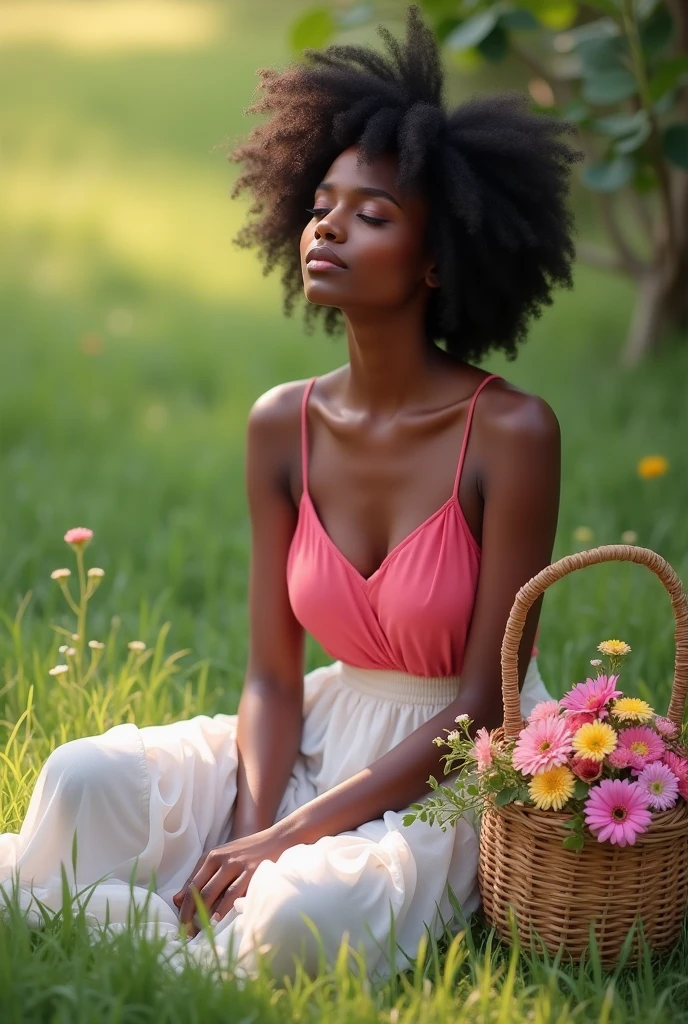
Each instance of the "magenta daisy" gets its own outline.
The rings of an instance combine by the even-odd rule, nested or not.
[[[534,775],[566,763],[568,757],[572,750],[572,736],[563,718],[549,717],[532,723],[521,731],[513,753],[513,765],[527,775]]]
[[[560,701],[560,706],[568,711],[575,712],[591,713],[600,718],[605,718],[609,714],[605,707],[611,700],[621,695],[622,691],[614,689],[619,676],[608,676],[601,675],[594,679],[589,678],[585,681],[574,686]]]
[[[558,717],[560,712],[559,702],[556,700],[540,701],[533,709],[527,721],[531,723],[551,717]]]
[[[677,725],[667,718],[662,716],[655,716],[653,723],[656,730],[665,738],[672,739],[676,737],[678,733],[678,729]]]
[[[653,809],[663,811],[672,807],[678,799],[678,794],[679,781],[675,774],[664,764],[660,762],[654,762],[645,767],[638,777],[638,784],[647,792],[650,805]]]
[[[665,751],[665,744],[654,730],[647,726],[638,726],[620,730],[618,744],[620,748],[628,750],[631,755],[630,766],[634,772],[641,771],[646,765],[662,758]]]
[[[491,739],[489,732],[486,728],[482,728],[476,731],[474,746],[474,753],[477,763],[478,770],[482,771],[491,766],[493,757]]]
[[[684,800],[688,800],[688,762],[672,751],[665,751],[662,761],[671,770],[678,780],[678,790],[680,795]]]
[[[606,779],[591,788],[585,804],[584,814],[587,825],[600,842],[609,841],[622,847],[635,844],[636,836],[646,830],[651,821],[651,813],[648,808],[649,800],[648,795],[638,782],[616,779]]]

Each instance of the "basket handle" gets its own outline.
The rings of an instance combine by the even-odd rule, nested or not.
[[[546,567],[521,588],[517,594],[509,616],[501,649],[502,689],[504,712],[504,735],[515,739],[523,728],[518,681],[518,654],[527,614],[533,604],[552,583],[577,570],[592,565],[610,561],[628,561],[645,565],[659,578],[670,595],[675,618],[675,668],[668,718],[677,726],[681,727],[688,690],[688,601],[681,582],[674,570],[665,559],[650,549],[628,545],[606,545],[569,555]]]

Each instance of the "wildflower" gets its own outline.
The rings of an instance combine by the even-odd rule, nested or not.
[[[581,757],[592,760],[601,762],[603,758],[612,752],[617,744],[617,734],[611,726],[603,722],[598,721],[585,724],[573,735],[573,747]]]
[[[675,774],[665,765],[657,761],[646,766],[638,777],[638,783],[647,792],[650,805],[653,809],[663,811],[668,809],[674,805],[678,798],[679,781]]]
[[[619,779],[605,779],[591,789],[586,801],[584,813],[587,825],[600,842],[609,841],[622,847],[634,844],[637,836],[646,830],[651,821],[651,813],[648,807],[648,795],[638,783]]]
[[[630,767],[632,763],[635,759],[633,754],[626,748],[617,746],[608,756],[608,763],[614,768],[621,770]]]
[[[461,733],[457,730],[453,730],[447,733],[447,743],[452,742],[459,739],[461,737]]]
[[[466,713],[460,715],[455,718],[455,722],[458,724],[469,720],[469,715]]]
[[[513,765],[525,774],[534,775],[565,763],[571,751],[571,736],[563,719],[550,717],[534,722],[522,729],[513,752]]]
[[[63,539],[75,549],[80,549],[86,546],[90,542],[93,537],[93,531],[88,528],[82,527],[78,527],[68,530]]]
[[[68,645],[61,645],[58,649],[60,654],[61,653],[65,653],[68,649]]]
[[[669,739],[675,738],[678,733],[678,726],[666,717],[660,716],[656,716],[653,723],[654,727],[659,732],[662,737]]]
[[[561,810],[573,794],[576,779],[566,766],[561,765],[535,775],[529,783],[529,795],[538,809],[552,809],[556,811]]]
[[[616,718],[623,722],[628,721],[636,721],[645,722],[650,720],[654,714],[653,710],[649,704],[640,698],[628,697],[622,697],[616,701],[612,707],[612,712]]]
[[[665,752],[665,744],[654,730],[646,726],[640,726],[623,729],[618,735],[618,745],[636,756],[631,760],[630,767],[636,773],[644,768],[647,764],[659,760]]]
[[[71,639],[74,641],[78,641],[79,639],[79,634],[75,633],[71,634]]]
[[[666,751],[662,759],[663,763],[674,773],[678,780],[678,787],[679,793],[683,799],[688,801],[688,762],[673,752]]]
[[[637,471],[639,476],[643,479],[652,479],[666,474],[669,468],[668,460],[664,456],[658,455],[649,455],[640,459],[637,465]]]
[[[603,762],[575,755],[569,763],[569,767],[576,776],[585,782],[590,784],[596,781],[600,778],[602,771],[602,763]]]
[[[590,665],[594,667],[599,667],[603,664],[602,663],[601,659],[591,659],[590,661]]]
[[[51,571],[51,579],[55,580],[60,581],[67,578],[71,576],[71,570],[68,568],[59,568]]]
[[[438,736],[434,738],[432,742],[439,747],[439,746],[443,746],[445,741],[442,737]]]
[[[595,717],[604,718],[608,715],[606,707],[610,700],[621,695],[621,691],[614,688],[619,676],[612,675],[608,677],[603,674],[594,679],[589,678],[585,681],[574,686],[560,701],[560,706],[569,711],[581,713],[592,713]]]
[[[63,664],[59,664],[49,669],[49,674],[52,676],[57,676],[65,673],[69,671],[69,667]]]
[[[128,649],[132,651],[136,651],[138,652],[146,650],[146,645],[143,641],[137,640],[128,642]]]
[[[540,721],[546,718],[559,716],[559,702],[556,700],[540,701],[533,709],[528,719],[529,723]]]
[[[638,540],[638,535],[635,531],[631,530],[626,530],[621,535],[621,539],[622,543],[629,545],[635,545]]]
[[[573,532],[573,540],[579,543],[590,543],[594,538],[594,532],[589,526],[578,526]]]
[[[612,657],[622,657],[631,652],[631,647],[623,641],[616,639],[611,639],[600,643],[597,648],[601,653]]]
[[[476,733],[473,753],[477,762],[478,771],[483,771],[491,766],[493,758],[492,744],[490,734],[486,728],[481,728]]]
[[[88,643],[89,648],[96,650],[100,650],[104,649],[104,644],[96,640],[90,640]]]
[[[87,572],[87,576],[90,578],[102,578],[105,574],[103,569],[98,567],[90,567]]]
[[[77,654],[77,650],[76,649],[72,647],[68,647],[64,653],[69,657],[73,656]]]

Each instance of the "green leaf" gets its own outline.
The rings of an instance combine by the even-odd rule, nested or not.
[[[578,98],[574,98],[566,103],[561,110],[562,117],[575,123],[581,123],[587,120],[590,116],[590,108]]]
[[[656,8],[647,20],[639,26],[639,32],[641,45],[648,61],[656,58],[672,40],[674,35],[674,24],[673,19],[667,7],[662,4]]]
[[[656,102],[679,83],[681,78],[688,74],[688,56],[673,58],[663,62],[649,83],[649,93],[652,101]]]
[[[336,29],[336,24],[331,12],[325,8],[318,8],[308,11],[295,21],[291,28],[290,35],[290,43],[293,50],[300,52],[306,48],[319,48],[329,42]]]
[[[582,851],[584,844],[584,837],[580,833],[576,833],[563,840],[563,844],[564,848],[570,851],[577,852]]]
[[[583,800],[587,798],[590,786],[580,779],[577,779],[574,788],[574,798],[578,800]],[[578,816],[573,820],[580,823],[582,819]]]
[[[497,807],[502,807],[510,803],[517,798],[518,791],[517,788],[509,788],[497,793],[495,797],[495,803]]]
[[[622,68],[599,72],[586,78],[583,84],[582,93],[584,99],[590,103],[603,105],[616,103],[629,98],[637,93],[637,84],[635,78],[631,72]]]
[[[587,77],[595,73],[607,73],[620,70],[626,70],[622,62],[627,52],[627,46],[625,40],[617,36],[611,36],[604,34],[597,37],[585,39],[576,46],[575,51],[581,62],[583,76]]]
[[[503,59],[508,51],[509,44],[507,31],[501,25],[497,24],[491,32],[478,44],[478,48],[482,55],[489,61],[493,63],[497,63]]]
[[[611,16],[618,16],[619,12],[619,6],[612,0],[586,0],[586,6],[599,11],[604,14]]]
[[[436,36],[440,43],[445,43],[446,40],[451,34],[461,23],[460,19],[453,17],[447,17],[441,19],[434,27],[435,36]]]
[[[625,154],[634,152],[640,148],[650,136],[651,132],[651,124],[647,119],[641,123],[636,132],[632,134],[619,139],[615,143],[614,148],[614,152],[618,154]]]
[[[539,27],[538,21],[531,11],[524,8],[514,8],[502,14],[499,18],[499,23],[507,30],[525,31],[533,30]]]
[[[449,49],[460,51],[473,48],[490,34],[497,22],[498,14],[494,9],[488,9],[465,20],[446,38],[445,43]]]
[[[591,127],[596,131],[610,136],[619,137],[633,134],[638,131],[642,124],[647,123],[647,116],[645,110],[639,110],[632,114],[622,113],[594,119],[591,123]]]
[[[403,816],[403,822],[404,826],[409,826],[414,823],[416,819],[416,815],[410,813]]]
[[[626,184],[633,176],[635,165],[632,157],[624,155],[608,161],[587,164],[582,173],[582,180],[591,189],[601,192],[610,192],[618,190]]]
[[[662,134],[662,146],[664,153],[669,161],[680,168],[688,171],[688,123],[676,123],[665,128]]]

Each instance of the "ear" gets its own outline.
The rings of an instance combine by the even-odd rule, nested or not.
[[[439,288],[440,284],[436,265],[432,265],[426,272],[425,277],[425,282],[429,287],[434,289]]]

